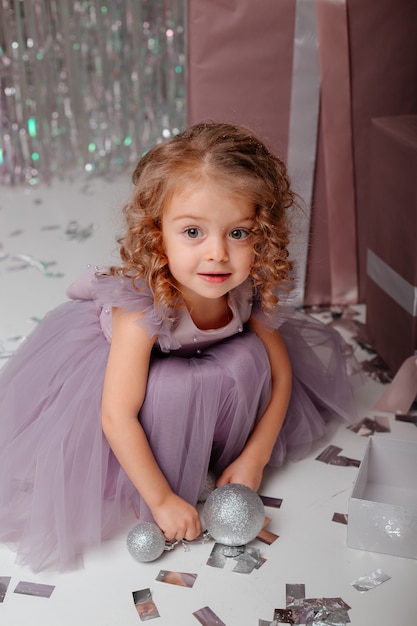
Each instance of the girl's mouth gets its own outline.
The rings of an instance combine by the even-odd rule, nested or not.
[[[224,274],[212,274],[206,273],[208,274],[199,273],[198,275],[205,281],[211,283],[220,284],[227,280],[230,276],[231,275],[230,273]]]

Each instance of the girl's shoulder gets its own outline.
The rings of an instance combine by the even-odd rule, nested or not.
[[[283,289],[282,285],[277,285],[274,292],[278,300],[277,304],[271,309],[264,311],[262,305],[262,298],[260,293],[255,288],[253,292],[252,305],[252,315],[258,319],[263,325],[271,329],[276,329],[293,316],[295,309],[292,294]]]
[[[87,267],[66,290],[66,294],[70,299],[77,300],[96,300],[102,304],[110,304],[110,306],[119,306],[130,311],[141,310],[144,303],[148,306],[152,300],[152,296],[150,292],[144,285],[138,284],[138,289],[134,288],[132,281],[121,275],[115,275],[110,272],[110,268],[107,266],[88,265]]]
[[[70,299],[94,300],[108,315],[113,307],[123,308],[126,312],[138,312],[137,324],[145,329],[149,335],[156,335],[161,349],[166,350],[177,348],[176,341],[172,334],[172,320],[160,314],[157,309],[151,291],[144,281],[136,280],[134,285],[130,279],[121,275],[111,274],[108,266],[88,266],[86,270],[71,284],[66,293]]]

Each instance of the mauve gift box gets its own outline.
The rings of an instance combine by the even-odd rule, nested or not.
[[[315,148],[308,159],[313,179],[311,193],[302,193],[310,211],[308,257],[305,264],[304,304],[343,304],[363,300],[366,286],[367,209],[369,200],[370,134],[372,117],[417,113],[417,2],[413,0],[381,0],[377,3],[347,0],[188,0],[188,124],[204,120],[226,121],[247,125],[262,136],[273,149],[291,163],[291,127],[305,136],[314,131]],[[318,41],[319,76],[314,76],[308,63],[297,64],[296,51],[305,44],[310,45],[314,38]],[[299,100],[294,102],[294,77],[300,79]],[[315,79],[319,90],[319,99],[308,87]],[[301,99],[305,107],[298,117],[293,116]],[[311,128],[304,132],[306,114],[311,117]]]
[[[359,469],[348,507],[347,547],[411,558],[417,558],[417,485],[415,479],[417,475],[417,441],[404,441],[378,436],[371,436]]]
[[[373,119],[371,139],[370,198],[368,214],[367,281],[366,289],[367,331],[371,344],[393,372],[397,371],[405,359],[413,355],[417,348],[417,115]]]

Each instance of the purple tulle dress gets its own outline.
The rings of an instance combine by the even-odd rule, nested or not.
[[[251,285],[245,284],[229,293],[229,304],[234,318],[225,328],[204,332],[195,327],[186,309],[182,307],[175,323],[159,317],[148,290],[135,291],[129,280],[107,275],[91,267],[67,290],[71,300],[49,312],[0,372],[0,541],[11,544],[20,561],[36,571],[50,565],[59,570],[81,565],[84,551],[117,533],[133,510],[142,520],[152,519],[151,514],[114,456],[102,432],[100,411],[102,387],[111,338],[111,306],[146,314],[137,322],[159,338],[151,362],[146,395],[139,417],[155,456],[174,491],[193,504],[198,501],[210,468],[217,476],[240,453],[248,436],[268,401],[270,390],[269,364],[263,343],[244,326],[251,313],[260,314],[252,300]],[[338,413],[349,420],[351,392],[345,369],[342,340],[337,332],[304,314],[295,313],[290,318],[276,320],[289,352],[293,369],[293,391],[289,409],[269,464],[277,467],[287,458],[294,460],[303,457],[323,434],[326,415]]]

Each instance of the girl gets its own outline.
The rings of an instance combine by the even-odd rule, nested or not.
[[[198,124],[172,140],[154,147],[139,161],[133,176],[134,194],[124,210],[126,231],[120,242],[121,265],[107,269],[91,268],[67,290],[71,300],[49,313],[0,374],[0,540],[13,543],[21,560],[37,570],[53,562],[61,569],[77,564],[84,550],[116,532],[132,508],[140,519],[154,520],[169,540],[194,539],[203,531],[196,506],[210,468],[220,486],[234,481],[258,490],[266,464],[277,466],[287,457],[299,459],[322,433],[327,410],[348,417],[349,388],[345,376],[341,339],[336,332],[301,314],[290,316],[283,303],[290,278],[287,214],[294,200],[284,164],[247,129],[224,124]]]

